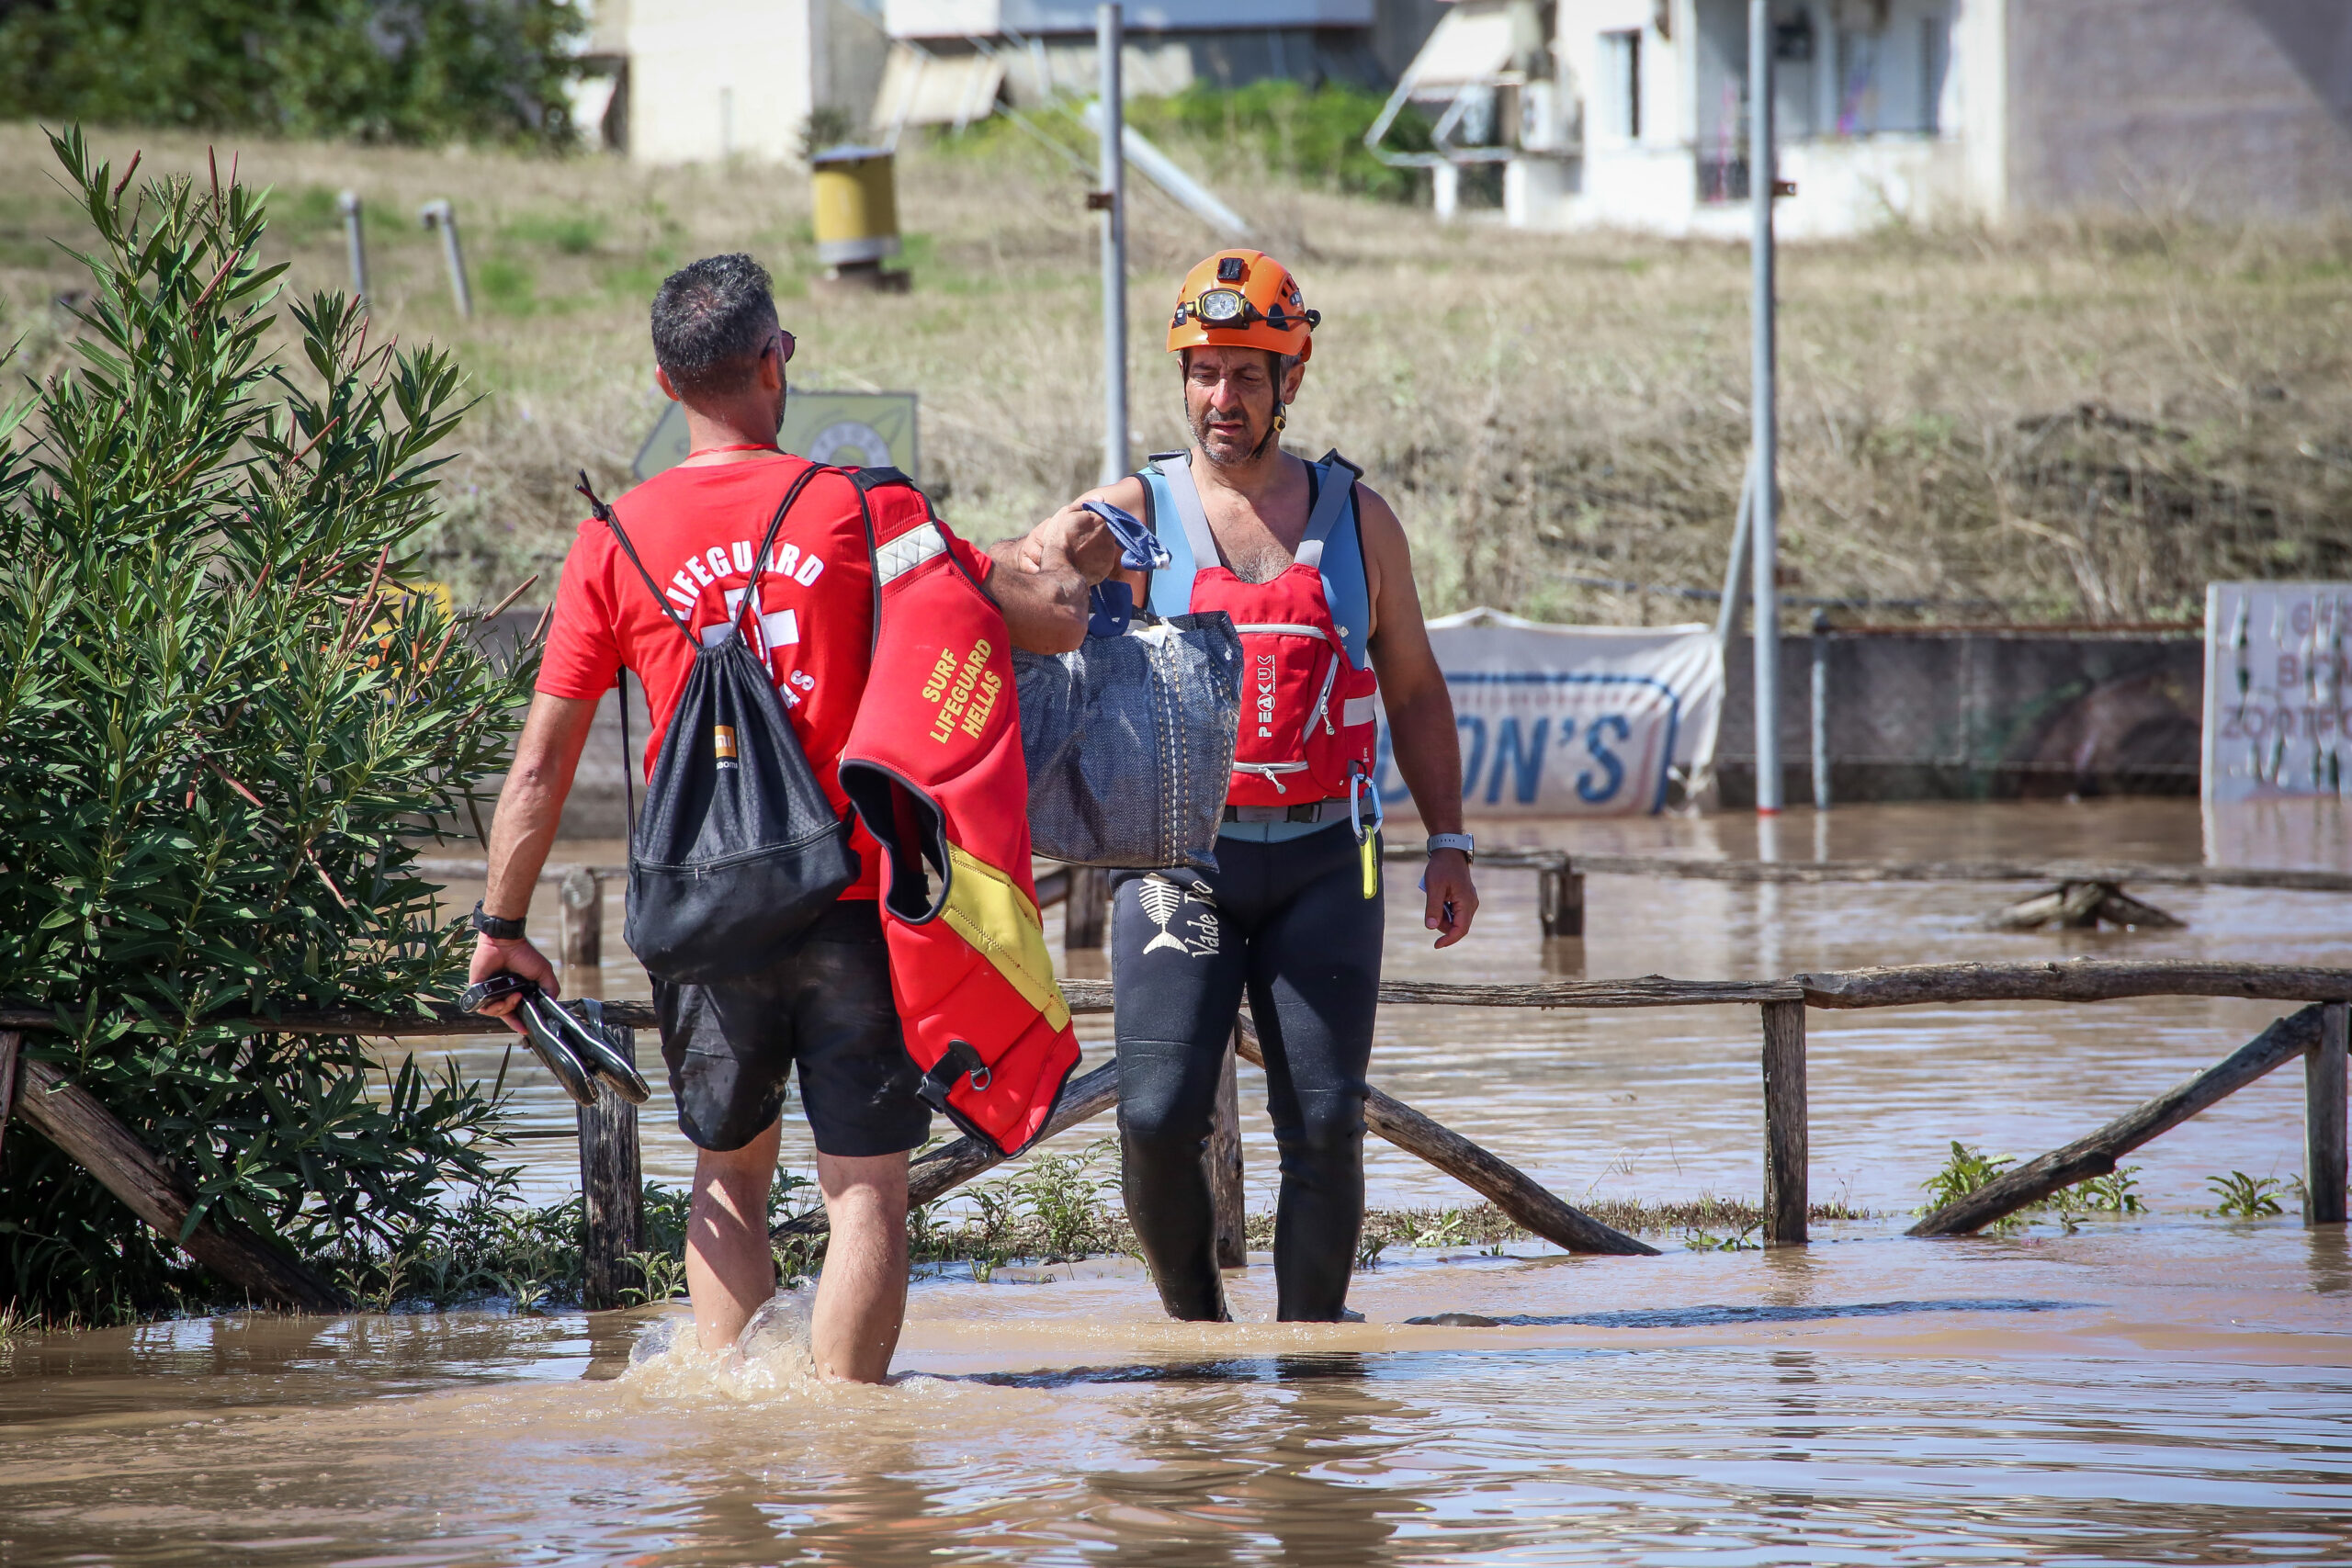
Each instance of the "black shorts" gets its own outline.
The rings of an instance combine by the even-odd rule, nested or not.
[[[917,1093],[922,1076],[904,1048],[876,902],[845,899],[823,914],[790,953],[763,973],[713,985],[678,985],[653,980],[652,995],[681,1130],[698,1147],[722,1153],[742,1147],[778,1120],[788,1077],[797,1063],[802,1102],[819,1151],[840,1157],[875,1156],[914,1150],[928,1137],[931,1113]]]

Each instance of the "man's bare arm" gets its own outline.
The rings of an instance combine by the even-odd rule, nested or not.
[[[1427,834],[1460,832],[1463,825],[1460,750],[1450,694],[1431,648],[1411,570],[1410,551],[1401,524],[1386,502],[1368,488],[1358,486],[1358,526],[1373,602],[1373,631],[1369,645],[1389,727],[1394,761],[1414,801]],[[1467,860],[1455,849],[1431,855],[1426,879],[1425,927],[1441,933],[1436,947],[1448,947],[1467,934],[1478,903]]]
[[[1045,525],[1026,537],[1002,541],[989,548],[996,566],[984,588],[1003,614],[1014,646],[1034,653],[1058,654],[1081,647],[1087,627],[1089,592],[1087,581],[1071,564],[1057,537],[1038,540]]]
[[[534,697],[498,802],[492,829],[484,909],[491,915],[519,919],[526,914],[559,828],[562,811],[598,705],[595,700],[565,698],[540,694]],[[538,982],[550,996],[560,992],[554,966],[526,940],[502,941],[478,935],[469,978],[478,981],[503,968]],[[508,1016],[517,1003],[512,998],[486,1005],[484,1011]],[[509,1028],[521,1028],[509,1017]]]

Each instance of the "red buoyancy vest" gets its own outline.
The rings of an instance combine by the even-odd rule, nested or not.
[[[1246,583],[1222,563],[1184,453],[1158,457],[1144,476],[1157,508],[1163,500],[1181,525],[1181,539],[1160,516],[1154,526],[1177,557],[1176,570],[1191,566],[1190,585],[1153,579],[1153,609],[1180,596],[1190,612],[1225,611],[1240,635],[1243,651],[1242,711],[1228,801],[1244,806],[1295,806],[1350,795],[1354,780],[1371,778],[1377,739],[1377,681],[1364,649],[1369,626],[1347,626],[1335,615],[1333,584],[1346,582],[1359,603],[1351,616],[1369,621],[1352,496],[1358,470],[1334,451],[1317,466],[1319,485],[1309,522],[1293,564],[1268,583]],[[1326,547],[1353,553],[1347,561],[1327,560]]]
[[[886,856],[881,903],[894,994],[910,1055],[925,1071],[922,1096],[967,1133],[1014,1156],[1038,1137],[1080,1053],[1046,945],[1031,866],[1027,786],[1008,634],[1001,612],[952,556],[922,493],[897,469],[865,468],[854,474],[866,509],[878,599],[869,681],[839,764],[842,786]]]

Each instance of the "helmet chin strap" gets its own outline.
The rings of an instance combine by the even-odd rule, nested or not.
[[[1285,405],[1280,394],[1279,386],[1272,405],[1272,414],[1267,434],[1251,451],[1250,460],[1254,462],[1263,456],[1269,445],[1274,443],[1286,426]]]

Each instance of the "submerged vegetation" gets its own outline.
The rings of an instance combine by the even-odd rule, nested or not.
[[[503,758],[533,661],[495,663],[418,579],[413,552],[435,513],[435,469],[463,408],[460,376],[445,352],[399,346],[341,296],[318,293],[276,311],[283,265],[267,260],[260,195],[237,180],[115,168],[71,130],[51,142],[86,229],[70,353],[0,424],[19,438],[0,446],[0,1003],[47,1012],[54,1027],[27,1032],[25,1050],[92,1093],[193,1186],[197,1214],[224,1216],[305,1257],[322,1260],[449,1223],[447,1187],[490,1180],[482,1143],[497,1114],[480,1087],[407,1061],[382,1071],[358,1040],[257,1032],[248,1021],[284,1007],[404,1010],[451,988],[464,956],[416,865],[421,824],[462,818]],[[221,1300],[219,1284],[21,1121],[0,1147],[0,1298],[18,1313],[102,1321]]]
[[[1997,1230],[2014,1229],[2036,1216],[2052,1217],[2071,1232],[2076,1221],[2088,1216],[2144,1214],[2152,1211],[2138,1192],[2140,1166],[2132,1165],[2075,1183],[2022,1208],[1989,1227]],[[2205,1179],[2216,1202],[2201,1213],[2217,1218],[2274,1218],[2284,1213],[2280,1193],[2301,1193],[2302,1178],[2254,1177],[2235,1170]],[[1990,1183],[2014,1163],[2012,1156],[1993,1156],[1954,1139],[1945,1165],[1920,1185],[1929,1198],[1916,1213],[1924,1214],[1967,1197]]]
[[[356,1299],[376,1310],[435,1308],[497,1300],[524,1312],[578,1303],[584,1283],[584,1220],[580,1198],[533,1208],[513,1198],[511,1174],[502,1172],[441,1221],[367,1247],[335,1264],[341,1281]],[[1139,1257],[1136,1237],[1119,1201],[1115,1139],[1103,1138],[1072,1150],[1038,1150],[1005,1172],[973,1183],[909,1214],[910,1259],[918,1273],[964,1269],[982,1283],[1008,1265],[1058,1265],[1100,1257]],[[1491,1256],[1543,1245],[1489,1203],[1464,1207],[1368,1211],[1357,1267],[1371,1269],[1394,1250],[1429,1249]],[[1585,1205],[1601,1222],[1632,1234],[1682,1235],[1693,1248],[1750,1249],[1764,1220],[1760,1207],[1742,1201],[1704,1197],[1681,1203],[1609,1200]],[[684,1247],[688,1194],[650,1181],[644,1188],[646,1250],[633,1256],[639,1279],[622,1293],[630,1305],[684,1296]],[[826,1237],[790,1237],[774,1249],[779,1279],[788,1284],[813,1277],[823,1263]],[[786,1170],[772,1190],[769,1224],[815,1207],[813,1179]],[[1261,1212],[1246,1220],[1249,1248],[1262,1253],[1273,1246],[1274,1215]],[[1815,1205],[1815,1223],[1868,1220],[1873,1215],[1841,1203]]]
[[[2255,1178],[2234,1169],[2226,1175],[2209,1178],[2206,1184],[2215,1193],[2216,1202],[2211,1213],[2219,1217],[2253,1218],[2278,1216],[2284,1212],[2278,1194],[2283,1183],[2277,1178]]]

